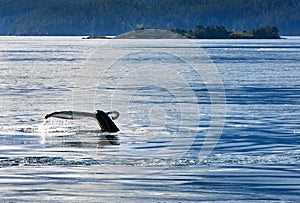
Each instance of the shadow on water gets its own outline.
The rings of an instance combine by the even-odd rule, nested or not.
[[[64,148],[68,147],[73,148],[102,148],[106,146],[117,145],[119,145],[119,139],[118,135],[111,135],[105,134],[107,135],[102,135],[100,131],[96,131],[96,135],[92,132],[80,131],[73,135],[54,136],[46,138],[45,143],[47,145],[51,147],[60,147]]]

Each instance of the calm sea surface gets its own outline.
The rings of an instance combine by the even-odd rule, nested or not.
[[[195,202],[199,201],[242,202],[272,201],[277,202],[300,202],[300,37],[277,40],[177,40],[84,40],[79,37],[0,37],[0,201],[9,202],[61,202]],[[93,112],[98,109],[120,111],[120,118],[115,121],[121,131],[115,134],[101,133],[98,124],[93,120],[88,119],[76,120],[44,119],[45,115],[54,111],[73,110]]]

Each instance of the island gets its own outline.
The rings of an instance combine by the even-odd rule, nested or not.
[[[243,32],[229,30],[227,29],[223,26],[214,26],[214,25],[206,27],[202,25],[198,25],[194,30],[189,30],[189,31],[182,29],[178,29],[178,28],[168,30],[177,33],[190,39],[280,39],[279,30],[276,26],[273,26],[269,25],[250,30],[242,31]]]
[[[279,29],[275,26],[271,26],[269,25],[262,27],[250,30],[240,32],[238,31],[227,30],[224,26],[208,26],[206,27],[202,25],[198,25],[194,30],[189,30],[189,31],[182,29],[177,29],[179,28],[166,30],[155,29],[140,27],[136,28],[134,31],[123,34],[115,37],[99,36],[90,36],[82,38],[84,39],[182,39],[186,38],[191,39],[281,39],[279,33]]]

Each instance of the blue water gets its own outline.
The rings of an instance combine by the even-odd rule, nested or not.
[[[186,202],[207,201],[232,202],[267,201],[300,202],[300,37],[294,37],[278,40],[196,40],[192,41],[144,40],[83,40],[79,37],[0,37],[0,200],[6,202],[35,201],[54,202]],[[45,115],[54,111],[71,109],[91,112],[97,109],[120,111],[121,117],[115,122],[122,130],[115,134],[101,133],[95,121],[87,119],[73,121],[56,119],[43,120]]]

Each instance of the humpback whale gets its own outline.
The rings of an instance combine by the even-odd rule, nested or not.
[[[118,132],[119,130],[119,128],[115,125],[116,124],[112,121],[115,120],[119,117],[119,113],[116,111],[105,112],[101,110],[97,110],[96,113],[83,112],[77,111],[64,111],[54,112],[46,115],[45,118],[46,119],[52,117],[64,119],[73,119],[71,120],[77,119],[88,118],[92,118],[97,120],[102,132]]]

